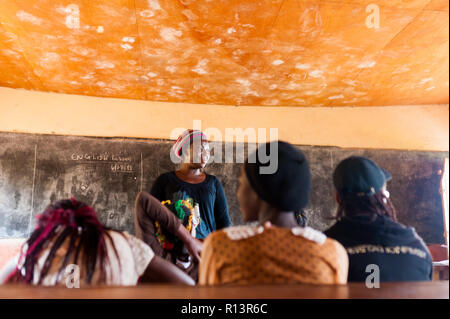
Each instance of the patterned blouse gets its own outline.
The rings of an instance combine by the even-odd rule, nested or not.
[[[282,228],[273,226],[268,228],[261,226],[238,226],[224,229],[213,233],[205,239],[199,271],[199,285],[229,284],[270,284],[293,283],[328,284],[343,284],[347,283],[348,263],[348,256],[343,246],[336,241],[327,237],[322,233],[309,227]]]

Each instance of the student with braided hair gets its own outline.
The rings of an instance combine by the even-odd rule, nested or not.
[[[66,270],[68,265],[74,265],[78,266],[80,278],[80,285],[96,285],[100,284],[125,286],[135,285],[139,282],[168,282],[182,284],[194,285],[194,281],[182,271],[169,262],[156,255],[149,246],[139,239],[125,232],[116,231],[102,226],[93,208],[72,198],[68,200],[62,200],[48,206],[44,213],[37,217],[38,223],[30,237],[23,246],[20,255],[13,259],[0,273],[0,282],[15,283],[23,283],[35,285],[53,286],[66,284]]]
[[[368,276],[367,267],[377,265],[381,282],[396,281],[430,281],[432,277],[432,258],[422,238],[418,235],[413,227],[408,227],[398,222],[396,212],[387,189],[387,182],[392,179],[391,174],[366,157],[352,156],[345,159],[338,164],[333,174],[333,181],[336,191],[335,198],[338,204],[336,218],[337,222],[325,232],[326,235],[340,242],[347,250],[349,257],[349,264],[348,281],[355,282],[364,282]]]

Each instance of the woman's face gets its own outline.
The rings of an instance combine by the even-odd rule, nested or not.
[[[239,186],[237,192],[237,196],[244,222],[257,221],[258,217],[259,197],[253,190],[249,182],[244,170],[244,166],[242,166],[241,172],[239,180]]]
[[[204,168],[209,160],[210,156],[210,149],[208,141],[203,141],[200,143],[191,143],[189,150],[189,151],[185,156],[185,161],[186,163],[190,163],[190,167],[193,168]]]

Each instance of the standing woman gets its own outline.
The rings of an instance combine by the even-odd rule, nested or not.
[[[171,200],[175,194],[180,191],[185,193],[192,198],[195,204],[198,204],[200,213],[200,222],[196,229],[196,238],[202,240],[207,237],[209,233],[227,227],[231,225],[225,193],[219,180],[215,176],[205,173],[204,169],[210,157],[210,150],[208,141],[205,135],[201,131],[189,129],[182,133],[178,138],[172,148],[174,155],[180,159],[182,164],[178,170],[165,173],[159,176],[155,182],[150,193],[160,201]]]

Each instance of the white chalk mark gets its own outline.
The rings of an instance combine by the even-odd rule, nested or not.
[[[197,20],[199,17],[194,13],[190,10],[188,9],[186,9],[182,11],[182,14],[186,16],[189,20]]]
[[[32,221],[34,205],[34,199],[35,181],[36,175],[37,155],[37,143],[35,146],[34,154],[34,158],[33,177],[32,184],[31,199],[30,212],[30,216],[28,228],[28,237],[30,237],[31,231]]]
[[[73,47],[69,47],[69,50],[77,54],[84,56],[90,56],[92,57],[96,55],[98,53],[94,50],[89,48],[78,47],[77,46]]]
[[[251,85],[251,82],[249,80],[245,79],[238,79],[235,81],[247,87]]]
[[[278,60],[274,60],[272,63],[272,65],[273,65],[277,66],[282,64],[285,62],[283,60],[277,59]]]
[[[95,61],[95,68],[98,69],[111,69],[115,67],[115,66],[112,62],[106,61]]]
[[[173,42],[177,40],[177,38],[181,36],[182,34],[182,32],[173,28],[168,27],[170,28],[163,27],[160,32],[160,36],[165,40],[169,42]]]
[[[158,74],[153,72],[149,72],[148,74],[147,72],[147,76],[151,78],[153,78],[157,76]]]
[[[312,67],[308,64],[305,64],[297,63],[295,67],[297,69],[306,70],[311,68]]]
[[[286,87],[287,90],[296,90],[301,89],[302,86],[299,84],[291,81]]]
[[[149,0],[147,1],[150,8],[154,10],[162,10],[158,0]]]
[[[16,57],[16,58],[20,58],[21,56],[20,54],[12,50],[8,49],[4,49],[3,51],[2,49],[3,54]]]
[[[431,77],[427,78],[425,78],[420,81],[420,84],[425,84],[433,80],[433,78]]]
[[[233,28],[228,28],[227,31],[228,34],[232,34],[233,33],[237,31]]]
[[[176,71],[176,67],[174,66],[168,66],[164,69],[167,71],[171,73],[174,73]]]
[[[250,89],[251,83],[249,80],[245,79],[237,79],[236,82],[241,84],[244,88],[244,91],[241,93],[245,96],[250,96],[250,95],[258,97],[260,96],[257,92]]]
[[[324,72],[320,70],[314,70],[310,72],[309,71],[309,76],[313,77],[314,78],[319,78],[323,77],[323,74]]]
[[[103,33],[104,31],[104,27],[102,26],[98,26],[96,30],[98,34],[99,33]]]
[[[344,95],[340,94],[342,95],[337,95],[328,97],[329,100],[340,99],[344,98]]]
[[[121,47],[126,50],[129,50],[133,48],[134,47],[128,44],[122,44]]]
[[[46,52],[40,59],[40,65],[48,69],[53,69],[57,67],[57,63],[59,62],[60,58],[60,57],[57,53],[51,52]]]
[[[133,37],[123,37],[122,40],[124,42],[134,43],[135,42],[135,38]]]
[[[404,73],[411,70],[410,69],[410,68],[405,66],[401,66],[403,67],[398,68],[394,71],[391,73],[394,74]]]
[[[206,59],[201,59],[197,64],[192,70],[194,72],[200,74],[207,74],[208,72],[204,69],[206,66],[208,62],[208,60]]]
[[[359,68],[371,68],[375,66],[376,64],[376,62],[374,61],[367,61],[362,63],[357,66]]]
[[[219,38],[220,39],[217,39],[213,42],[216,44],[221,44],[222,42],[223,41]]]
[[[342,82],[348,85],[352,86],[356,86],[356,81],[354,80],[343,80]]]
[[[155,15],[153,11],[149,10],[144,10],[140,12],[140,16],[141,16],[145,18],[150,18],[154,16]]]
[[[35,25],[39,25],[41,24],[43,20],[29,13],[22,10],[21,10],[16,13],[16,15],[20,21],[25,22],[29,22]]]
[[[93,73],[92,75],[91,73],[80,77],[82,79],[87,80],[92,79],[94,78]]]
[[[183,90],[181,87],[177,86],[172,86],[171,88],[175,90]]]
[[[80,27],[80,13],[78,5],[74,4],[70,4],[65,8],[65,12],[69,15],[67,15],[65,21],[65,25],[70,29],[79,29]]]
[[[318,95],[322,92],[318,91],[320,92],[314,91],[305,91],[303,94],[307,96],[316,95]]]
[[[300,29],[302,33],[307,33],[314,37],[320,33],[322,29],[322,20],[319,6],[315,6],[313,7],[307,8],[303,13],[299,20]]]

